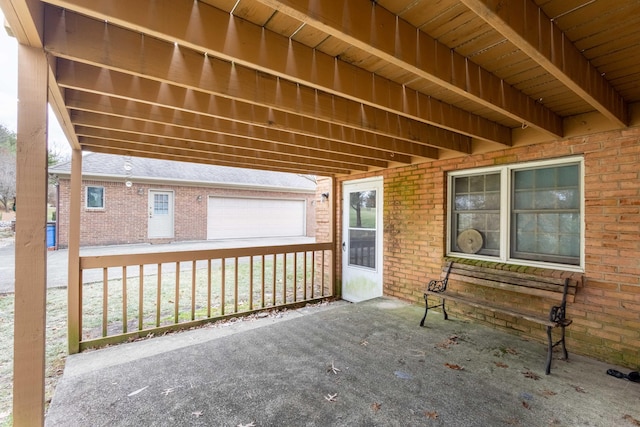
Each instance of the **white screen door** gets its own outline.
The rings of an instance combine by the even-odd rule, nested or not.
[[[342,298],[352,302],[362,301],[382,296],[383,292],[382,255],[382,209],[383,183],[382,177],[343,183],[343,230],[342,253]]]
[[[173,192],[169,191],[149,190],[148,205],[148,238],[174,238],[174,219],[173,196]]]

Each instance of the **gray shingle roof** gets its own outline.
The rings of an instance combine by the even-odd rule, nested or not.
[[[83,156],[82,163],[83,177],[95,177],[124,179],[137,180],[152,180],[160,182],[175,182],[213,185],[244,186],[276,188],[303,191],[314,191],[316,187],[314,176],[219,166],[171,161],[138,157],[133,157],[95,153],[88,153]],[[71,167],[71,161],[49,167],[49,173],[64,176],[70,175]],[[131,166],[129,172],[125,168],[126,162]]]

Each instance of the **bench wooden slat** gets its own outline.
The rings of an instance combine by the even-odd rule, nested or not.
[[[450,279],[458,280],[462,282],[497,289],[546,298],[556,301],[562,301],[563,295],[563,287],[557,287],[560,289],[554,290],[524,286],[517,284],[508,283],[480,278],[459,275],[455,268],[451,270],[449,278]],[[573,302],[575,297],[575,292],[573,295],[568,293],[566,301]]]
[[[524,273],[516,271],[495,269],[486,267],[458,263],[454,263],[452,269],[456,271],[461,275],[466,275],[476,277],[484,277],[488,279],[500,281],[512,281],[512,283],[520,283],[532,286],[546,285],[547,283],[550,287],[557,286],[564,286],[565,277],[547,276],[540,276],[529,273]],[[574,288],[578,285],[575,280],[569,280],[569,286]],[[446,273],[446,265],[442,270]]]
[[[473,307],[483,309],[495,313],[497,312],[509,315],[513,317],[520,318],[546,326],[553,327],[560,326],[546,318],[544,318],[533,313],[528,313],[521,310],[517,311],[508,309],[497,305],[491,304],[485,301],[480,302],[475,300],[451,293],[445,292],[430,292],[428,291],[425,293],[449,300],[460,302]]]

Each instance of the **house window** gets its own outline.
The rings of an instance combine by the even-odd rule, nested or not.
[[[104,187],[90,186],[86,186],[86,195],[85,200],[87,209],[104,209],[105,205],[104,204]]]
[[[449,178],[450,190],[449,203],[450,207],[448,253],[469,257],[535,265],[541,263],[580,266],[582,262],[583,235],[582,159],[573,159],[523,164],[471,171],[452,172]]]

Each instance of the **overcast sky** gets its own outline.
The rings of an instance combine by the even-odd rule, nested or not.
[[[16,39],[8,36],[3,25],[4,21],[4,17],[1,10],[0,11],[0,82],[0,123],[10,130],[16,132],[17,128],[17,44]],[[64,134],[58,124],[55,116],[50,110],[49,117],[49,132],[48,136],[50,148],[65,154],[70,154],[70,147]]]

